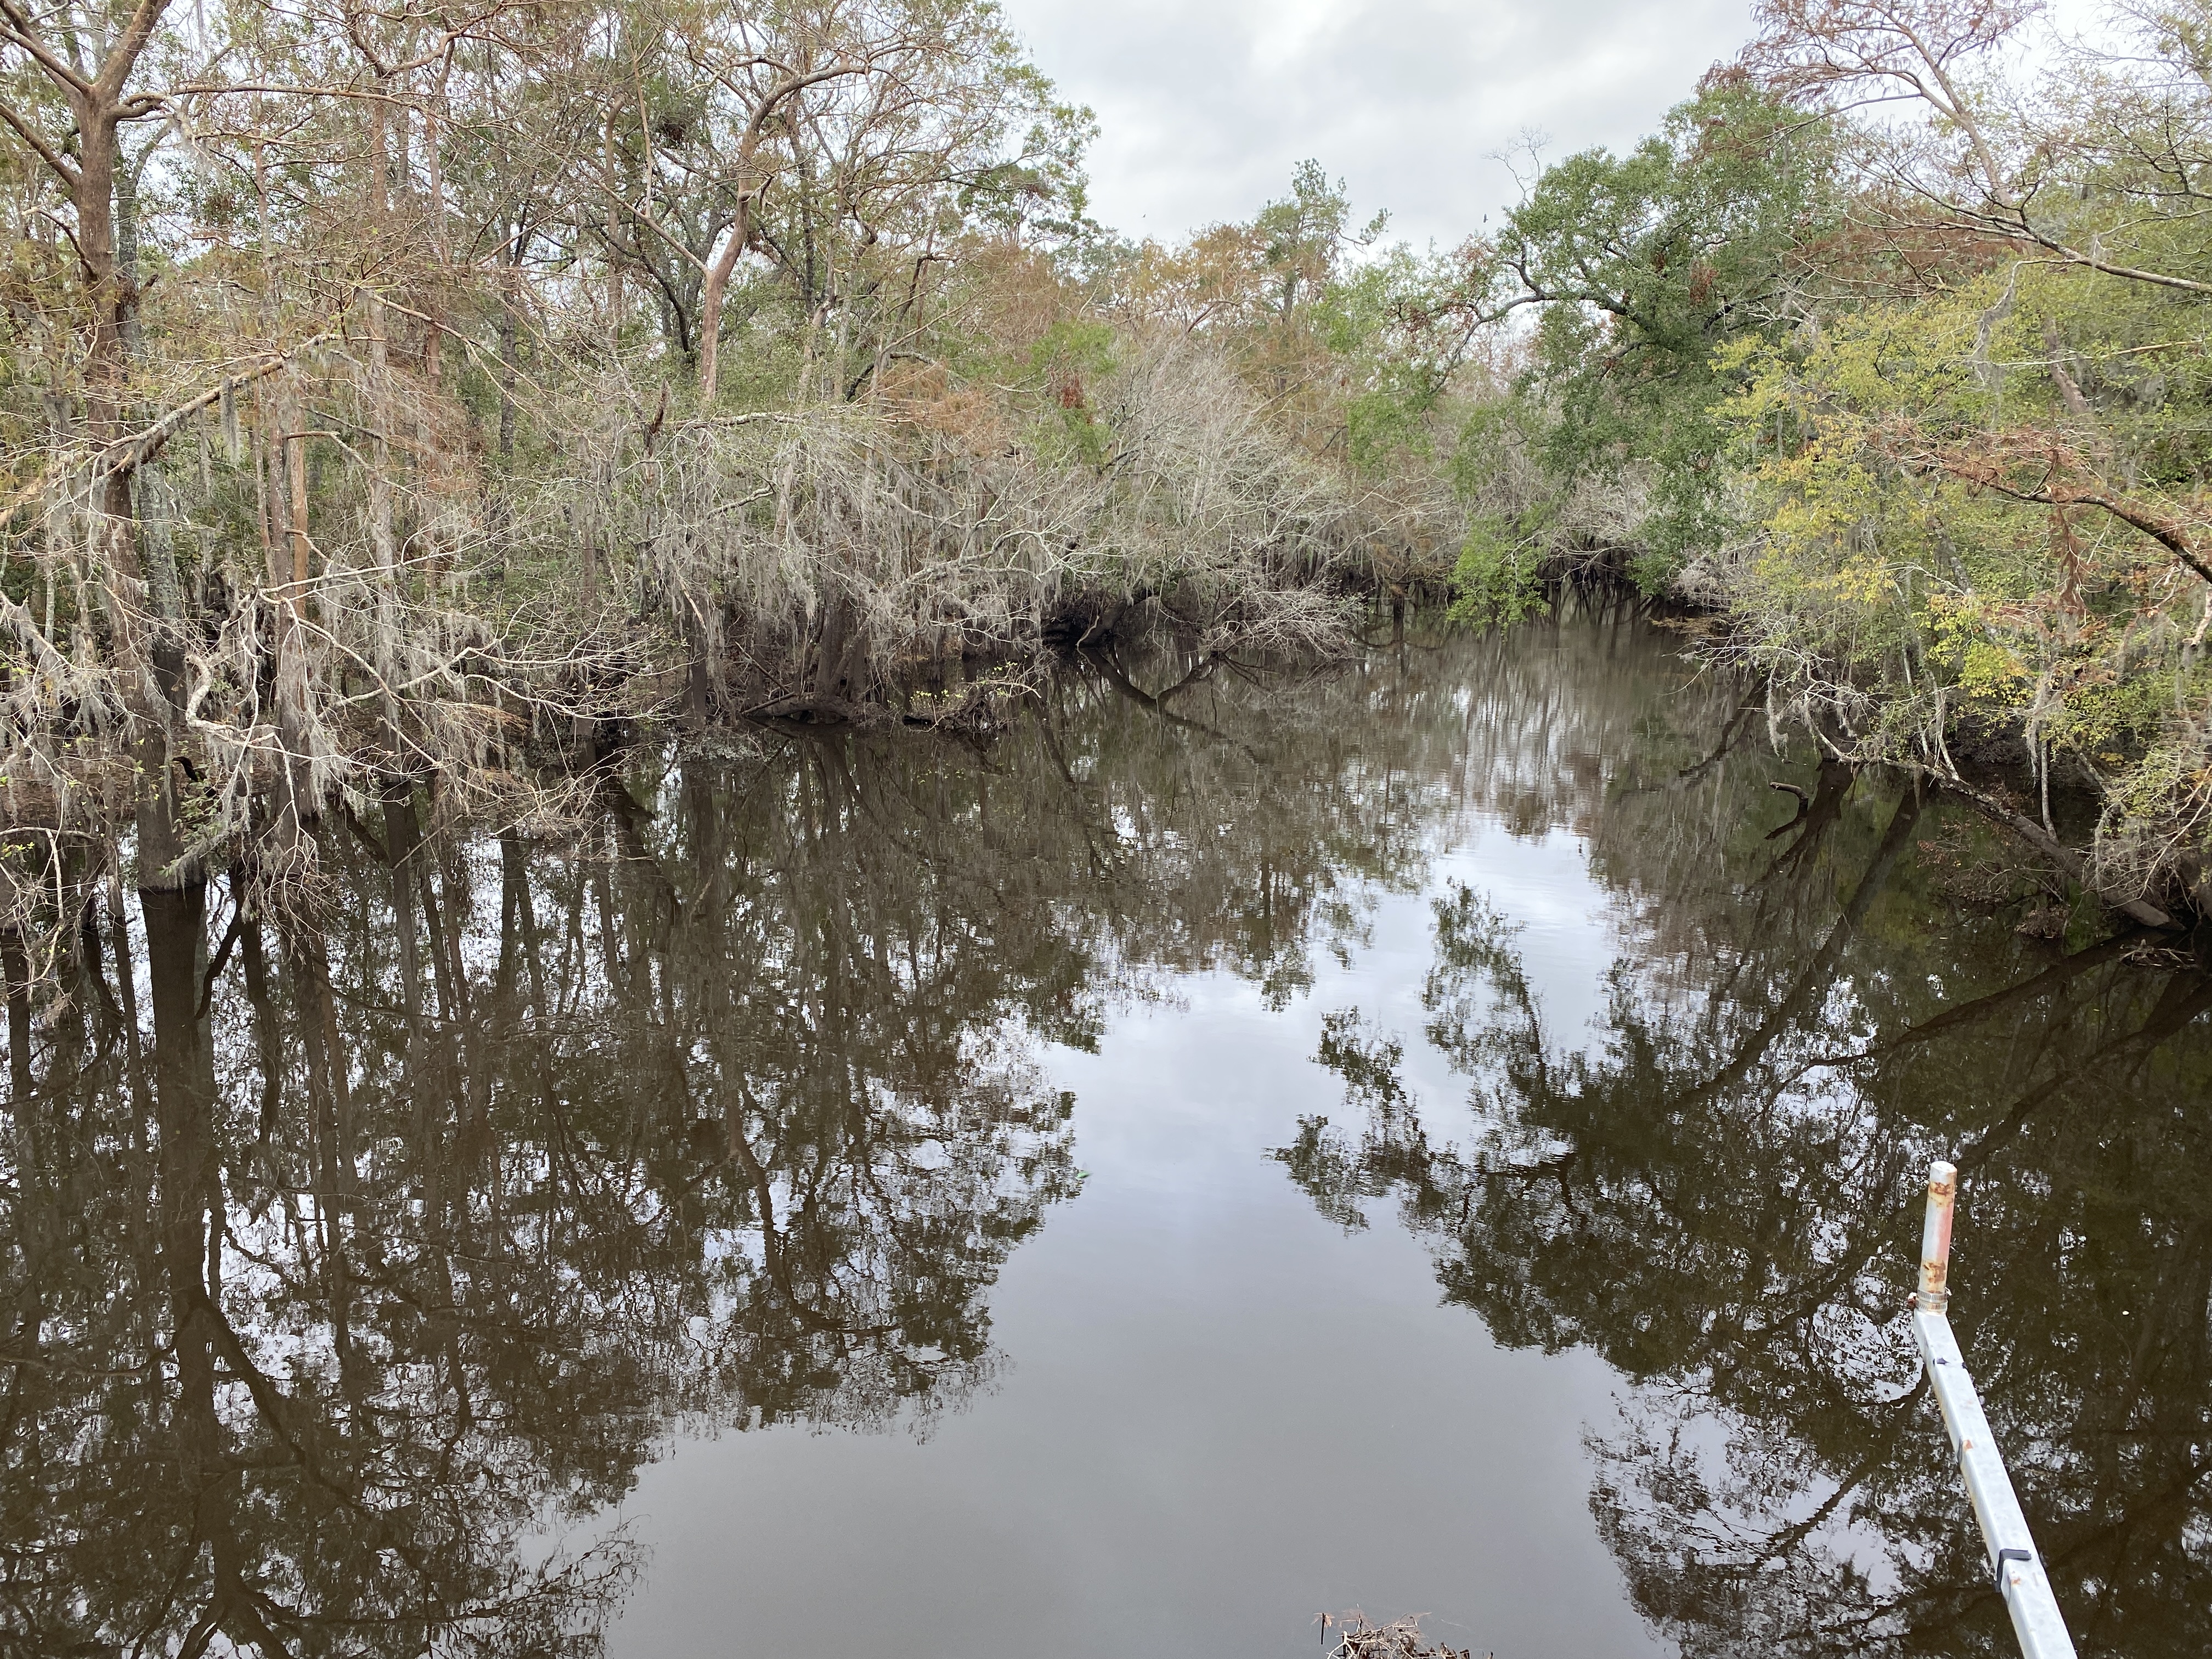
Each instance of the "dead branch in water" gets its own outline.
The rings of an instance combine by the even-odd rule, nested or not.
[[[1328,1659],[1474,1659],[1471,1648],[1454,1649],[1447,1644],[1431,1644],[1423,1639],[1419,1629],[1420,1614],[1403,1618],[1379,1626],[1370,1623],[1363,1613],[1354,1610],[1346,1613],[1317,1615],[1316,1620],[1325,1630],[1341,1626],[1343,1632],[1335,1646],[1328,1650]]]

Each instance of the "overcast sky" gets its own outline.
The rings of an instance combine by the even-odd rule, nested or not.
[[[1094,108],[1103,129],[1091,157],[1095,216],[1124,234],[1170,240],[1208,223],[1248,217],[1267,199],[1285,194],[1293,166],[1309,155],[1347,180],[1359,217],[1389,208],[1394,234],[1454,244],[1515,198],[1512,176],[1495,157],[1531,129],[1546,136],[1550,159],[1599,143],[1620,149],[1649,131],[1713,61],[1731,56],[1750,31],[1746,0],[1004,0],[1007,15],[1066,95]]]
[[[1619,150],[1650,132],[1712,63],[1732,57],[1751,33],[1750,0],[1001,0],[1007,15],[1065,95],[1095,110],[1103,130],[1091,157],[1095,216],[1125,234],[1172,240],[1210,223],[1249,217],[1266,200],[1285,194],[1293,167],[1310,156],[1347,181],[1359,218],[1388,208],[1395,236],[1452,246],[1514,201],[1518,189],[1499,155],[1531,131],[1543,137],[1547,160],[1601,143]],[[2115,0],[2045,0],[2051,24],[2063,34],[2110,40]],[[2045,36],[2031,31],[2029,57],[2040,60]]]

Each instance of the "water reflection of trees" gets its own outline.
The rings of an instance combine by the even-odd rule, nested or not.
[[[1504,787],[1538,818],[1601,786],[1587,706],[1631,689],[1637,646],[1620,629],[1567,629],[1545,651],[1494,641],[1405,650],[1299,687],[1165,660],[1103,660],[1048,687],[1037,710],[990,743],[811,732],[763,733],[753,754],[612,777],[577,834],[559,841],[444,834],[428,796],[403,787],[325,831],[320,903],[283,922],[240,910],[245,873],[183,893],[110,894],[86,915],[57,989],[9,964],[0,1339],[0,1650],[28,1652],[586,1652],[638,1563],[619,1536],[580,1559],[544,1559],[542,1539],[620,1497],[675,1423],[878,1427],[957,1408],[992,1376],[989,1286],[1012,1250],[1073,1189],[1071,1102],[1043,1086],[1036,1044],[1093,1045],[1115,1006],[1199,967],[1235,970],[1284,1000],[1311,981],[1313,955],[1356,940],[1373,892],[1418,884],[1446,821],[1470,798]]]
[[[1922,848],[1956,831],[1936,811],[1836,773],[1805,777],[1797,820],[1765,787],[1771,763],[1741,761],[1678,716],[1620,736],[1625,764],[1611,799],[1589,824],[1593,866],[1616,892],[1624,943],[1589,1040],[1545,1027],[1511,927],[1485,893],[1463,887],[1437,902],[1425,1036],[1470,1079],[1474,1115],[1447,1129],[1400,1081],[1403,1038],[1346,1011],[1330,1020],[1319,1058],[1343,1075],[1352,1121],[1310,1121],[1280,1158],[1325,1212],[1356,1226],[1377,1199],[1433,1243],[1443,1291],[1512,1346],[1590,1346],[1631,1379],[1617,1425],[1595,1437],[1594,1510],[1640,1609],[1688,1653],[2009,1652],[2011,1638],[1900,1318],[1916,1234],[1915,1177],[1930,1151],[1957,1152],[1966,1170],[1954,1316],[2083,1652],[2195,1655],[2212,1624],[2212,1201],[2204,1104],[2212,1096],[2212,981],[2189,956],[2135,937],[2045,945],[2014,933],[2014,915],[1960,914],[1931,884]]]

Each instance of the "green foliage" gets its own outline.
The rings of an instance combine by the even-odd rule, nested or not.
[[[1759,535],[1755,554],[1734,570],[1729,598],[1754,655],[1791,687],[1849,686],[1869,708],[1859,738],[1886,758],[1948,766],[1947,740],[1962,719],[2020,735],[2039,779],[2059,766],[2099,791],[2105,851],[2115,862],[2139,857],[2127,848],[2204,848],[2203,712],[2212,686],[2187,634],[2204,612],[2204,587],[2160,541],[2094,501],[2112,501],[2148,521],[2185,521],[2188,470],[2203,466],[2201,368],[2183,363],[2172,403],[2132,387],[2147,353],[2108,342],[2146,334],[2146,310],[2170,333],[2190,326],[2201,303],[2092,274],[2008,272],[1832,317],[1817,336],[1733,353],[1746,385],[1718,409]],[[2073,407],[2056,372],[2075,362]]]
[[[1487,514],[1477,516],[1471,523],[1451,574],[1454,596],[1449,611],[1453,619],[1503,627],[1550,610],[1543,593],[1541,527]]]
[[[1826,126],[1741,83],[1714,85],[1669,114],[1663,131],[1623,156],[1591,149],[1547,167],[1510,219],[1497,254],[1513,303],[1533,306],[1539,314],[1517,393],[1544,411],[1543,464],[1561,485],[1641,465],[1656,475],[1648,511],[1638,530],[1644,585],[1662,586],[1688,556],[1718,545],[1735,527],[1720,460],[1727,435],[1713,409],[1739,382],[1721,349],[1743,337],[1778,338],[1803,316],[1810,288],[1802,251],[1832,228],[1841,206],[1832,139]]]
[[[1366,245],[1379,237],[1387,223],[1388,213],[1378,213],[1356,234],[1350,230],[1352,208],[1342,179],[1331,183],[1320,163],[1309,158],[1294,169],[1291,196],[1264,206],[1252,225],[1279,313],[1285,318],[1332,283],[1347,242]]]
[[[1464,267],[1449,258],[1419,255],[1401,243],[1341,272],[1322,290],[1313,308],[1316,329],[1346,394],[1345,414],[1348,457],[1355,467],[1376,475],[1395,465],[1426,464],[1437,458],[1436,419],[1446,411],[1468,340],[1466,330],[1442,325],[1455,307]]]
[[[1094,409],[1087,387],[1104,379],[1115,368],[1118,339],[1113,326],[1094,318],[1059,318],[1031,346],[1029,354],[1030,379],[1042,392],[1045,410],[1040,427],[1048,450],[1092,467],[1103,465],[1112,448],[1113,434]]]
[[[1650,137],[1623,155],[1593,149],[1544,169],[1510,219],[1492,258],[1489,315],[1534,314],[1462,433],[1452,473],[1474,513],[1455,574],[1458,615],[1504,620],[1534,592],[1546,558],[1610,556],[1648,592],[1676,590],[1729,612],[1724,656],[1747,665],[1834,750],[1929,772],[2046,838],[2086,838],[2100,890],[2125,897],[2153,888],[2202,913],[2212,893],[2212,690],[2204,664],[2212,611],[2212,266],[2190,179],[2212,129],[2199,6],[2132,15],[2136,48],[2040,90],[1990,88],[1970,60],[2013,27],[1991,14],[1977,21],[1848,6],[1820,15],[1771,8],[1742,70],[1717,73]],[[1927,130],[1852,115],[1903,88],[1942,118]],[[1883,69],[1855,71],[1831,49],[1845,27]],[[1910,65],[1943,68],[1942,102]]]

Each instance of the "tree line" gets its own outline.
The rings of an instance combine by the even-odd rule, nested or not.
[[[1480,504],[1458,568],[1466,604],[1508,617],[1541,602],[1545,579],[1594,559],[1713,612],[1703,650],[1765,685],[1769,722],[1806,732],[1838,763],[1897,765],[1969,801],[2136,921],[2156,925],[2203,915],[2212,834],[2212,678],[2203,656],[2212,605],[2203,412],[2208,254],[2197,227],[2212,151],[2212,10],[2197,3],[2109,6],[2081,40],[2048,26],[2041,5],[1999,0],[1763,0],[1753,40],[1630,154],[1583,153],[1545,169],[1491,246],[1485,313],[1526,313],[1504,395],[1475,402],[1488,435],[1463,452],[1502,486]]]
[[[271,895],[314,874],[319,819],[417,789],[442,817],[560,822],[588,769],[640,721],[782,716],[988,724],[1049,647],[1088,649],[1164,624],[1204,659],[1248,663],[1352,649],[1368,607],[1448,599],[1461,618],[1508,624],[1553,602],[1562,581],[1604,581],[1704,612],[1692,647],[1763,687],[1770,729],[1802,728],[1841,766],[1900,765],[1966,798],[2140,922],[2201,914],[2212,788],[2199,307],[2212,279],[2191,233],[2211,109],[2202,6],[2115,9],[2105,49],[2050,35],[2033,5],[1778,2],[1757,9],[1757,36],[1638,146],[1544,165],[1496,232],[1426,252],[1394,241],[1314,162],[1252,216],[1167,246],[1120,238],[1090,215],[1083,163],[1093,118],[1061,98],[983,0],[415,3],[0,6],[0,174],[13,233],[2,305],[0,771],[11,928],[41,975],[101,882],[184,888],[241,860]]]
[[[635,720],[759,715],[972,717],[1046,638],[1091,645],[1161,615],[1206,651],[1309,652],[1342,645],[1377,548],[1437,545],[1435,490],[1358,475],[1304,428],[1325,290],[1352,248],[1340,193],[1310,168],[1290,200],[1191,249],[1131,246],[1088,217],[1081,162],[1091,117],[1059,100],[991,6],[975,0],[747,5],[114,6],[98,1],[0,15],[0,106],[12,240],[5,286],[4,756],[16,930],[52,945],[68,898],[132,844],[140,888],[189,887],[245,848],[272,892],[313,873],[315,822],[409,784],[453,811],[526,817]],[[1386,356],[1379,313],[1335,355]]]

